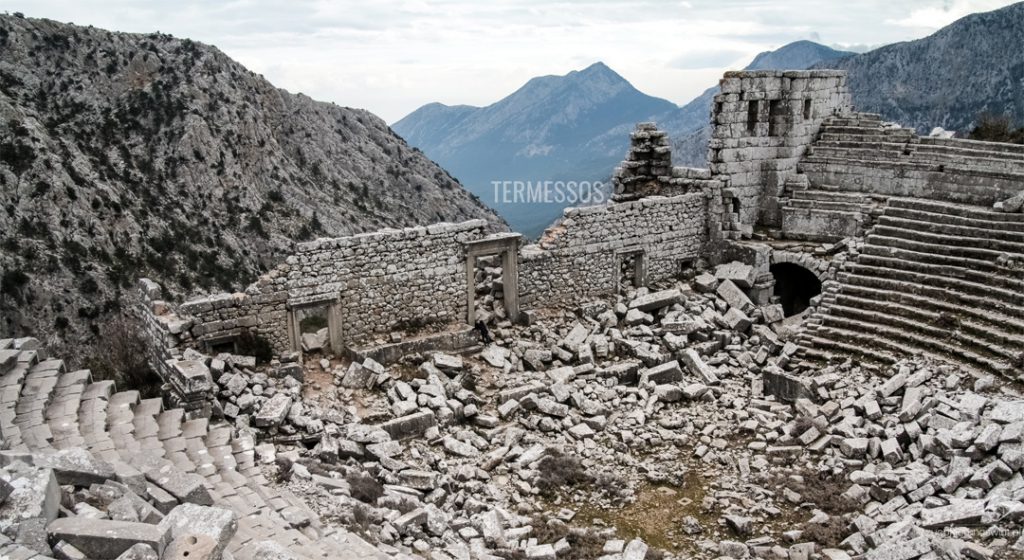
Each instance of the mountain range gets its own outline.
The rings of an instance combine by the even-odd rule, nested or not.
[[[710,130],[708,123],[716,85],[683,106],[643,94],[604,64],[597,63],[581,71],[534,79],[509,96],[487,107],[426,105],[392,125],[393,129],[461,180],[468,188],[505,217],[514,229],[532,237],[560,216],[567,203],[505,204],[495,201],[491,181],[522,177],[536,181],[566,179],[606,180],[628,149],[628,133],[637,121],[655,121],[670,134],[675,165],[704,166]],[[993,11],[966,16],[926,38],[885,46],[862,54],[840,51],[809,41],[798,41],[758,55],[745,70],[836,68],[847,70],[853,101],[858,110],[880,113],[883,117],[928,133],[935,125],[967,134],[982,112],[1010,116],[1015,123],[1024,123],[1024,49],[1017,48],[1024,33],[1024,2]]]
[[[483,218],[504,230],[505,223],[443,170],[393,132],[381,119],[366,111],[323,103],[278,89],[211,46],[162,34],[127,34],[16,16],[0,16],[0,237],[0,336],[48,336],[51,347],[86,344],[99,330],[99,325],[121,306],[139,276],[150,276],[164,285],[168,300],[218,290],[239,290],[290,252],[295,241],[428,223]]]
[[[608,181],[611,171],[628,149],[628,135],[636,122],[651,120],[668,130],[672,138],[684,138],[707,124],[715,86],[681,108],[667,100],[643,94],[605,64],[598,62],[584,69],[561,76],[536,77],[505,98],[486,107],[448,106],[438,103],[427,104],[392,125],[394,130],[462,181],[467,188],[498,211],[515,230],[534,237],[561,215],[566,202],[507,202],[500,192],[496,198],[492,181]],[[771,52],[761,53],[748,68],[757,69],[771,67],[802,68],[819,61],[835,59],[849,54],[807,41],[800,41]]]

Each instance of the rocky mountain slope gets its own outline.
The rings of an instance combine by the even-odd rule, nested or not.
[[[1024,2],[993,11],[969,15],[923,39],[889,45],[860,55],[822,65],[847,70],[853,100],[859,110],[880,113],[886,118],[925,133],[937,126],[967,134],[984,112],[1008,116],[1019,125],[1024,122],[1024,51],[1021,47],[1021,39],[1024,35]]]
[[[420,108],[393,125],[395,131],[447,169],[487,203],[498,210],[517,231],[535,235],[556,218],[567,204],[527,204],[495,200],[493,181],[598,181],[607,179],[612,168],[622,157],[628,143],[628,132],[633,124],[676,109],[671,102],[641,93],[617,73],[602,63],[596,63],[586,68],[560,76],[546,76],[534,78],[505,98],[487,107],[449,106],[433,103]]]
[[[240,289],[288,251],[294,241],[377,229],[484,217],[503,229],[503,222],[442,169],[407,144],[370,112],[318,102],[280,90],[212,47],[162,34],[125,34],[14,16],[0,16],[0,259],[0,337],[55,332],[53,343],[80,344],[90,339],[98,321],[118,306],[121,295],[142,275],[153,275],[171,290],[170,298],[203,291]]]

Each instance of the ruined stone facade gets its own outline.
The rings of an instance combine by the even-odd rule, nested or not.
[[[623,279],[622,263],[624,259],[633,259],[632,280],[634,286],[642,286],[673,277],[696,260],[708,239],[707,215],[709,201],[713,199],[713,190],[670,197],[654,197],[630,202],[597,207],[569,209],[559,226],[548,230],[538,244],[524,248],[520,255],[520,283],[522,304],[526,307],[540,307],[577,304],[589,298],[615,293]]]
[[[837,71],[758,71],[754,72],[727,72],[720,83],[721,91],[716,97],[712,117],[713,132],[709,148],[709,164],[712,175],[728,183],[724,194],[727,200],[726,229],[749,236],[755,224],[778,226],[781,220],[778,201],[787,178],[796,172],[798,163],[815,137],[823,121],[830,116],[848,114],[852,109],[845,73]]]
[[[673,167],[666,135],[652,123],[640,123],[631,136],[631,148],[615,173],[613,201],[605,206],[567,209],[562,220],[550,227],[536,244],[523,245],[518,235],[487,235],[481,221],[393,230],[300,244],[289,259],[240,294],[223,294],[186,302],[173,311],[162,302],[150,308],[162,330],[153,334],[172,354],[187,346],[211,352],[249,331],[267,340],[275,352],[302,351],[301,320],[315,309],[326,317],[331,350],[361,355],[400,355],[405,345],[369,350],[365,343],[407,344],[401,339],[437,332],[447,346],[470,340],[463,328],[474,321],[474,268],[477,257],[501,255],[505,316],[516,320],[522,310],[577,305],[596,298],[670,280],[701,259],[713,264],[738,259],[755,267],[746,295],[760,306],[775,300],[774,264],[788,263],[804,268],[825,284],[825,295],[812,301],[809,309],[823,314],[857,262],[880,257],[860,256],[847,244],[817,255],[782,250],[776,257],[770,245],[734,243],[754,236],[827,242],[862,237],[890,205],[890,197],[916,196],[958,203],[991,205],[1023,189],[1024,149],[959,140],[920,138],[905,129],[883,124],[877,116],[854,113],[843,73],[834,71],[727,72],[714,105],[708,169]],[[972,363],[1003,370],[1008,368],[986,358]],[[811,331],[833,319],[808,321]],[[997,353],[1005,359],[1016,350]],[[413,339],[408,348],[423,347]]]

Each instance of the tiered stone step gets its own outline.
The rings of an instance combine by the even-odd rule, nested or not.
[[[920,138],[910,129],[884,127],[880,121],[856,116],[828,119],[821,128],[818,139],[809,147],[797,168],[808,177],[812,186],[828,184],[845,191],[904,197],[923,196],[932,199],[988,206],[1017,192],[1024,181],[1024,149],[1013,145],[956,139]]]
[[[15,410],[14,423],[19,429],[23,443],[29,450],[51,449],[53,436],[45,417],[45,412],[51,401],[60,375],[64,373],[65,367],[63,360],[50,359],[34,364],[26,375]]]
[[[85,446],[85,441],[79,428],[79,410],[81,406],[82,396],[91,380],[91,372],[87,370],[79,370],[62,375],[58,380],[53,400],[47,408],[45,413],[45,417],[53,437],[52,444],[54,448],[60,449]]]
[[[823,294],[821,307],[802,335],[802,358],[819,360],[835,356],[856,356],[869,361],[889,362],[907,354],[917,354],[959,363],[978,371],[1000,372],[1016,378],[1021,374],[1019,361],[1024,351],[1024,276],[1010,261],[1024,262],[1024,218],[943,202],[892,198],[862,247],[856,262],[847,263],[830,292]]]
[[[32,350],[17,352],[14,363],[3,376],[0,380],[0,431],[9,449],[18,450],[25,449],[20,429],[15,421],[17,416],[17,409],[25,379],[30,370],[38,361],[37,351]]]
[[[79,412],[79,428],[86,448],[96,455],[107,460],[114,458],[121,459],[107,428],[109,406],[114,390],[114,382],[108,380],[93,383],[87,386],[82,394]]]
[[[878,203],[875,197],[861,193],[845,192],[827,185],[820,185],[810,188],[797,181],[787,182],[786,195],[780,199],[783,235],[789,239],[795,239],[833,242],[845,238],[862,236],[872,222]]]
[[[299,558],[383,558],[367,544],[340,533],[345,542],[336,541],[333,533],[325,533],[304,503],[286,490],[273,487],[255,464],[252,437],[233,438],[231,426],[210,426],[207,419],[186,420],[183,409],[164,410],[161,399],[141,399],[138,391],[114,392],[113,381],[92,382],[89,370],[66,372],[61,360],[39,360],[35,350],[13,350],[8,342],[0,341],[0,426],[5,442],[17,449],[36,452],[80,446],[89,449],[96,456],[123,466],[132,465],[143,474],[156,468],[172,476],[192,476],[204,486],[215,504],[232,509],[239,514],[239,529],[228,546],[237,560],[251,559],[256,541],[274,540]],[[166,493],[149,483],[154,500],[174,500]],[[18,555],[22,550],[3,548],[1,552]]]

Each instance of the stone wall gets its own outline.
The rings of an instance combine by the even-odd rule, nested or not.
[[[355,341],[376,334],[434,323],[447,324],[463,319],[467,313],[466,257],[465,243],[484,238],[486,223],[481,219],[456,224],[442,224],[366,234],[301,244],[297,253],[289,258],[290,271],[284,284],[287,288],[289,303],[314,302],[337,297],[342,313],[342,336],[347,341]]]
[[[651,197],[604,206],[566,209],[562,222],[546,231],[538,244],[525,247],[520,252],[519,279],[521,304],[526,308],[578,304],[592,297],[616,293],[619,274],[619,260],[624,255],[641,253],[647,284],[677,275],[687,263],[692,263],[700,254],[708,239],[708,203],[716,195],[710,190],[671,197]]]
[[[281,265],[262,277],[243,293],[219,294],[187,301],[165,315],[150,312],[150,322],[155,325],[151,337],[155,342],[165,338],[167,317],[174,317],[177,332],[171,344],[208,351],[221,343],[229,343],[247,331],[266,339],[277,353],[286,352],[298,346],[297,329],[291,312],[307,307],[325,307],[331,316],[332,339],[344,345],[361,343],[372,336],[431,325],[456,323],[467,315],[467,300],[465,243],[484,238],[486,223],[482,219],[455,224],[442,224],[398,230],[390,229],[371,233],[299,244],[296,252]]]
[[[780,220],[778,198],[781,194],[787,177],[796,172],[797,164],[816,135],[823,120],[830,116],[849,113],[852,109],[844,72],[825,70],[809,71],[779,71],[727,72],[720,83],[721,91],[715,98],[712,116],[713,133],[709,148],[709,164],[712,174],[727,184],[724,195],[728,201],[724,229],[748,236],[755,224],[778,227]]]

